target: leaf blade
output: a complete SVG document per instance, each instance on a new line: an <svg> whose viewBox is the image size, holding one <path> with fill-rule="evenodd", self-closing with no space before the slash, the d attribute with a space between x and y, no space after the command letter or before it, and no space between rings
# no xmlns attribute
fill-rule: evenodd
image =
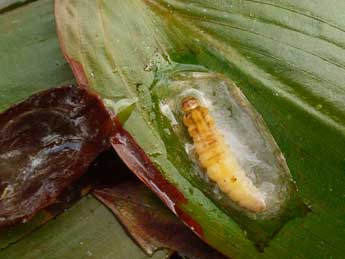
<svg viewBox="0 0 345 259"><path fill-rule="evenodd" d="M167 53L175 62L201 64L215 71L226 74L236 82L264 118L287 159L293 176L305 201L311 205L314 212L302 220L296 219L287 224L261 256L266 257L288 256L292 253L295 257L312 256L315 248L320 255L340 257L342 252L341 238L344 234L342 187L345 180L343 175L344 131L344 91L342 86L344 57L343 49L344 35L341 29L342 19L336 20L328 14L342 8L342 3L334 0L335 7L317 9L322 3L301 3L293 0L283 3L279 1L220 1L195 1L188 3L181 1L149 1L105 4L108 18L107 29L107 45L90 36L89 28L84 30L85 24L81 23L69 30L79 28L85 34L81 39L86 49L92 46L101 46L102 61L95 56L81 60L76 46L71 45L63 50L83 65L90 84L103 98L117 100L127 97L139 96L139 104L124 125L126 129L162 171L169 171L169 180L175 184L180 181L179 189L188 197L188 183L174 175L179 173L164 161L164 145L149 124L149 115L141 110L150 105L150 89L153 71L144 72L143 67L150 63L156 48L163 56ZM222 238L234 234L233 244L241 248L226 246L227 253L235 257L259 257L238 227L223 218L229 232L219 232ZM107 64L103 48L111 48L108 53L121 73L114 75L97 71L95 63ZM226 16L219 14L220 10L230 10L232 3L237 9ZM74 6L69 7L88 14L87 6ZM190 213L197 208L189 204L184 209ZM128 16L123 17L115 11L122 9ZM291 249L294 243L304 243L297 249ZM134 43L138 43L141 53L136 53ZM219 239L217 235L207 232L211 239ZM92 24L101 28L97 19ZM61 18L57 13L57 21L62 23ZM204 218L194 215L200 222ZM300 41L293 41L297 34ZM139 35L140 42L133 40ZM289 18L284 18L281 14L287 14ZM113 27L109 20L118 25ZM151 52L144 49L149 45ZM88 49L82 54L88 56ZM101 82L102 87L97 84L97 79ZM208 214L214 208L208 207ZM221 217L219 213L212 217ZM216 14L211 16L215 8ZM219 246L216 241L212 245Z"/></svg>

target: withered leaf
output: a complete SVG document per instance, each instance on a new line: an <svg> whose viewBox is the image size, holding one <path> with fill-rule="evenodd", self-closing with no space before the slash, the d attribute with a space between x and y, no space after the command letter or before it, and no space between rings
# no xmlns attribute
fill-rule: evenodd
<svg viewBox="0 0 345 259"><path fill-rule="evenodd" d="M71 86L66 86L42 92L35 95L23 102L12 107L0 115L0 227L27 221L39 210L53 203L58 195L69 185L86 171L90 163L103 151L109 146L109 138L113 130L113 123L104 106L97 96L84 89Z"/></svg>
<svg viewBox="0 0 345 259"><path fill-rule="evenodd" d="M129 177L121 183L109 187L97 188L92 192L99 200L109 207L122 223L132 236L148 254L152 254L157 250L163 248L168 248L177 252L181 255L191 258L205 258L210 259L215 258L220 259L225 257L210 247L200 239L177 218L174 214L169 211L157 197L137 179L133 177Z"/></svg>

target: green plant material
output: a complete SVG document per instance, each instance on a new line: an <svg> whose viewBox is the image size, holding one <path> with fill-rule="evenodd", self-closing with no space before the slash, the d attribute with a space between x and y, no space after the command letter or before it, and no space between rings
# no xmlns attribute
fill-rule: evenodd
<svg viewBox="0 0 345 259"><path fill-rule="evenodd" d="M4 13L0 15L0 50L1 54L0 65L0 112L6 109L10 106L25 99L29 96L35 93L48 88L71 83L74 83L74 78L66 62L62 57L57 41L54 20L52 15L53 7L51 1L45 0L27 4L21 7Z"/></svg>
<svg viewBox="0 0 345 259"><path fill-rule="evenodd" d="M99 259L104 258L148 258L146 254L134 243L130 239L122 227L108 210L92 197L86 197L77 203L74 207L52 221L46 224L26 238L12 245L5 250L0 252L0 257L5 259L20 258L95 258ZM168 256L171 252L162 249L149 258L163 258Z"/></svg>
<svg viewBox="0 0 345 259"><path fill-rule="evenodd" d="M0 111L6 110L10 106L25 99L31 95L47 88L74 82L74 77L60 52L56 34L53 13L53 3L48 0L28 4L21 7L5 12L0 15L0 51L1 55L0 62ZM42 212L30 222L0 232L0 241L2 249L24 237L51 218L50 213Z"/></svg>
<svg viewBox="0 0 345 259"><path fill-rule="evenodd" d="M38 1L36 0L2 0L0 3L0 14L3 13L4 13L19 7L34 1Z"/></svg>
<svg viewBox="0 0 345 259"><path fill-rule="evenodd" d="M138 179L133 176L128 178L121 183L93 190L93 195L109 208L118 218L131 235L144 250L150 255L163 248L168 248L188 258L209 259L224 259L225 257L215 250L211 248L203 242L164 206L160 200L142 183Z"/></svg>
<svg viewBox="0 0 345 259"><path fill-rule="evenodd" d="M38 213L33 219L26 223L10 228L1 230L0 233L0 251L4 250L12 244L20 240L28 235L36 229L47 222L52 219L52 218L51 214L46 211L41 211L43 212Z"/></svg>
<svg viewBox="0 0 345 259"><path fill-rule="evenodd" d="M14 4L18 2L15 0L3 0L0 4L0 11L1 11L9 6Z"/></svg>
<svg viewBox="0 0 345 259"><path fill-rule="evenodd" d="M95 175L97 172L98 176L100 173L96 171L97 169L101 170L101 168L93 164L90 168L93 170L90 170L79 179L75 182L69 186L59 195L54 203L48 207L41 211L31 220L25 223L17 225L13 227L8 228L0 230L0 250L3 250L19 240L24 238L32 232L52 219L63 212L74 204L89 192L93 188L95 184L99 184L99 176L97 179ZM100 157L104 163L105 161L102 159L104 155L101 155ZM99 162L98 158L95 162Z"/></svg>
<svg viewBox="0 0 345 259"><path fill-rule="evenodd" d="M68 229L68 224L75 224L69 220L71 216L60 215L72 206L74 207L67 211L67 215L73 210L73 218L77 217L80 220L85 220L89 217L88 213L92 214L94 199L85 199L81 202L77 203L80 199L96 186L102 187L107 186L116 186L131 174L128 169L116 155L114 151L110 149L97 158L86 174L67 188L57 199L56 202L39 213L34 219L27 222L8 229L3 229L0 233L0 259L2 255L10 256L20 256L20 258L32 258L38 251L33 252L32 254L27 252L32 250L32 246L39 246L43 240L51 237L50 231L58 231L50 226L58 223L46 223L57 217L60 225L59 226L63 225L61 233L57 234L57 239L52 238L51 242L56 242L62 235L65 240L70 240L74 241L73 235L64 229ZM121 256L133 256L133 249L139 252L134 255L140 258L146 258L138 248L135 242L128 238L127 236L123 237L124 232L120 226L119 229L109 228L107 233L98 238L109 238L112 240L107 240L108 243L117 243L122 250L124 245L129 247L131 251L120 253L117 258L121 258ZM84 253L77 254L67 252L62 255L58 255L56 250L65 249L64 246L58 245L59 249L52 245L39 248L43 254L43 258L51 256L62 256L65 258L81 258L85 257ZM86 257L97 258L102 258L115 253L118 248L117 244L104 248L103 254L99 248L99 255L93 257L89 252ZM150 254L155 258L166 258L172 250L165 247L161 246L155 252ZM110 220L108 211L99 209L106 215L93 215L95 221L97 218L105 219L107 224L111 221L114 225L118 225L116 219ZM82 229L88 227L84 225L74 231L81 237L89 238L89 232ZM98 226L94 226L94 231L98 232ZM17 251L17 242L21 244ZM117 239L121 239L125 239L118 243ZM212 250L206 246L204 250ZM192 234L185 226L186 231ZM42 232L41 228L48 229ZM96 247L100 246L98 241ZM146 190L139 189L146 193ZM83 212L87 208L88 212ZM15 252L11 252L14 248ZM97 207L101 206L98 203Z"/></svg>
<svg viewBox="0 0 345 259"><path fill-rule="evenodd" d="M0 258L52 258L51 254L58 253L65 258L80 258L89 257L88 250L80 246L80 242L88 240L92 243L89 247L94 254L89 258L117 258L109 255L118 255L122 258L148 258L125 233L113 215L94 199L85 199L65 215L59 216L57 220L46 223L72 205L71 199L75 202L80 196L80 187L83 196L87 190L83 189L85 178L72 185L69 193L59 197L65 204L56 204L39 213L34 219L26 223L0 231ZM28 4L7 9L2 4L0 11L0 111L6 110L10 106L25 99L35 93L48 88L75 82L74 77L62 56L59 48L55 28L53 12L53 2L49 0L41 0ZM165 258L171 252L164 250L154 254L153 258ZM83 222L84 218L86 223L75 230L74 222ZM69 234L72 229L80 240L76 241L75 236ZM94 223L87 225L89 221L99 223L93 227ZM97 210L97 217L92 213L93 209ZM60 243L56 246L53 244L54 240ZM99 234L92 237L93 231ZM122 250L126 246L130 251ZM22 1L6 1L13 3ZM67 245L73 249L68 251ZM57 237L64 238L58 241ZM47 240L52 243L43 243ZM118 253L119 248L123 253ZM97 240L92 242L92 238Z"/></svg>
<svg viewBox="0 0 345 259"><path fill-rule="evenodd" d="M84 175L72 184L70 185L59 195L54 203L40 212L31 220L23 224L20 224L10 228L0 230L0 250L3 250L19 240L24 238L32 232L66 210L67 209L72 206L96 186L101 186L105 183L110 183L114 184L121 180L128 175L129 171L119 160L113 150L110 149L99 156ZM117 172L115 174L110 175L106 173L110 171Z"/></svg>
<svg viewBox="0 0 345 259"><path fill-rule="evenodd" d="M156 81L151 90L154 106L152 113L154 117L152 124L156 126L160 135L164 142L167 149L168 159L171 161L176 160L175 165L184 169L182 173L189 172L183 176L195 186L202 190L216 205L220 207L239 224L242 229L246 232L246 236L256 244L259 249L263 249L276 233L292 218L305 216L308 212L308 207L300 200L285 161L281 159L281 153L261 118L233 82L222 75L205 71L199 72L199 67L178 65L170 70L162 72L158 77L163 78ZM253 152L261 155L263 161L268 161L267 164L253 162L253 157L241 152L242 161L246 159L250 159L247 164L250 168L255 167L258 172L256 178L262 178L265 183L269 183L275 186L275 191L264 194L272 199L266 202L266 209L260 213L253 213L240 207L226 195L222 194L215 183L205 182L204 170L198 166L198 158L193 149L189 148L192 144L183 122L181 107L182 99L186 96L193 96L206 103L210 103L210 107L220 126L229 125L229 129L224 127L222 132L233 134L230 136L243 144L242 145L254 147ZM265 184L260 190L264 193L268 190ZM263 172L271 177L264 179ZM235 152L235 147L244 148L238 145L231 148ZM273 174L276 180L272 182ZM262 170L257 169L263 166ZM186 148L190 151L185 152ZM248 139L247 143L243 142Z"/></svg>
<svg viewBox="0 0 345 259"><path fill-rule="evenodd" d="M123 125L168 181L180 191L186 199L186 203L176 205L200 224L206 241L224 253L235 258L311 258L317 256L321 258L342 258L344 253L343 242L345 234L344 208L345 202L344 183L345 123L344 89L345 37L342 11L345 7L343 1L298 1L294 0L282 1L275 0L259 1L247 0L197 1L90 1L86 4L78 1L58 0L56 4L56 16L62 49L80 83L87 84L103 98L110 109L114 108L119 100L126 98L130 101L137 100L135 107L127 117ZM286 158L292 175L304 201L311 206L312 212L303 218L296 218L286 223L282 230L271 240L263 253L258 252L237 224L187 181L180 173L181 168L177 168L167 158L167 150L155 127L150 122L152 103L150 89L157 72L170 60L180 63L193 63L226 75L236 83L263 117Z"/></svg>

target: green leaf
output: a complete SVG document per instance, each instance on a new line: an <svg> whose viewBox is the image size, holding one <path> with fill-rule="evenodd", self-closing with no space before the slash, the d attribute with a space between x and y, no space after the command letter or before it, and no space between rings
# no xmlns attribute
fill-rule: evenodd
<svg viewBox="0 0 345 259"><path fill-rule="evenodd" d="M32 220L26 223L0 231L0 258L82 258L86 257L95 258L149 258L140 249L127 235L114 216L103 206L92 198L86 198L66 213L60 216L55 221L49 221L67 207L60 204L41 212ZM12 0L0 3L0 112L36 93L45 89L75 82L74 77L62 56L59 47L55 27L53 11L53 2L49 0L27 1ZM76 199L81 186L72 186L74 190L69 190L66 200ZM165 249L154 254L152 258L166 258L170 252ZM5 5L19 2L24 4L2 9ZM84 247L79 242L85 242Z"/></svg>
<svg viewBox="0 0 345 259"><path fill-rule="evenodd" d="M58 0L56 4L56 17L63 51L80 83L87 84L103 98L111 110L119 100L126 98L130 101L138 99L135 107L124 123L124 127L133 137L168 181L174 185L187 199L189 203L178 206L201 225L206 241L224 253L236 258L297 258L328 257L341 258L344 252L343 241L345 234L344 208L345 202L344 184L345 154L345 123L344 86L345 46L344 19L342 13L345 7L343 1L315 1L277 0L257 1L251 0L197 1L90 1L86 4L78 1ZM293 177L304 201L311 206L312 212L305 217L289 221L271 241L263 253L259 253L237 224L185 179L172 162L168 161L166 147L155 127L151 124L150 111L152 104L150 89L156 75L154 70L162 68L161 60L166 63L173 62L201 65L226 75L236 83L263 117L286 158Z"/></svg>
<svg viewBox="0 0 345 259"><path fill-rule="evenodd" d="M1 54L0 65L1 69L0 76L0 111L6 110L9 106L25 99L36 92L49 88L67 84L74 83L74 78L66 62L62 57L59 47L56 34L54 20L52 13L52 3L46 0L28 4L21 7L4 13L0 15L0 48Z"/></svg>
<svg viewBox="0 0 345 259"><path fill-rule="evenodd" d="M1 55L0 62L0 111L6 110L10 106L27 98L35 93L48 88L75 82L74 77L60 52L56 34L53 13L53 4L49 1L44 0L33 3L29 3L21 7L6 11L0 14L0 51ZM1 249L2 249L24 237L51 218L46 212L43 212L34 219L26 224L20 225L10 229L1 231L0 235ZM13 3L19 1L9 1L6 3Z"/></svg>
<svg viewBox="0 0 345 259"><path fill-rule="evenodd" d="M188 258L211 259L224 259L224 256L203 242L174 215L163 204L149 189L134 176L132 176L117 184L113 184L106 187L97 188L92 192L94 196L112 211L126 228L135 241L150 255L159 250L165 248L175 251Z"/></svg>
<svg viewBox="0 0 345 259"><path fill-rule="evenodd" d="M5 12L9 10L10 8L19 4L22 4L26 2L26 0L23 1L19 0L3 0L0 4L0 12Z"/></svg>
<svg viewBox="0 0 345 259"><path fill-rule="evenodd" d="M52 221L46 224L26 238L14 244L5 250L0 252L0 257L5 259L20 258L98 258L136 258L140 259L149 258L130 238L120 224L108 210L92 197L86 197L77 203L74 207ZM169 253L166 249L155 253L151 258L165 258Z"/></svg>

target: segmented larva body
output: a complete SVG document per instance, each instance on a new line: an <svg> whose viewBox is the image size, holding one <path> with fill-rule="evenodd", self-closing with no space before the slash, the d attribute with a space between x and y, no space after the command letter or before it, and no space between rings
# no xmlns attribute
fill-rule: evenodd
<svg viewBox="0 0 345 259"><path fill-rule="evenodd" d="M223 137L216 127L213 119L209 113L207 108L202 106L196 98L190 96L184 98L182 102L182 109L184 113L183 121L188 130L189 134L193 140L196 151L201 165L206 171L208 177L216 183L222 192L228 195L234 201L242 207L254 212L262 212L266 207L264 199L261 193L247 176L232 152L230 147L226 144Z"/></svg>

